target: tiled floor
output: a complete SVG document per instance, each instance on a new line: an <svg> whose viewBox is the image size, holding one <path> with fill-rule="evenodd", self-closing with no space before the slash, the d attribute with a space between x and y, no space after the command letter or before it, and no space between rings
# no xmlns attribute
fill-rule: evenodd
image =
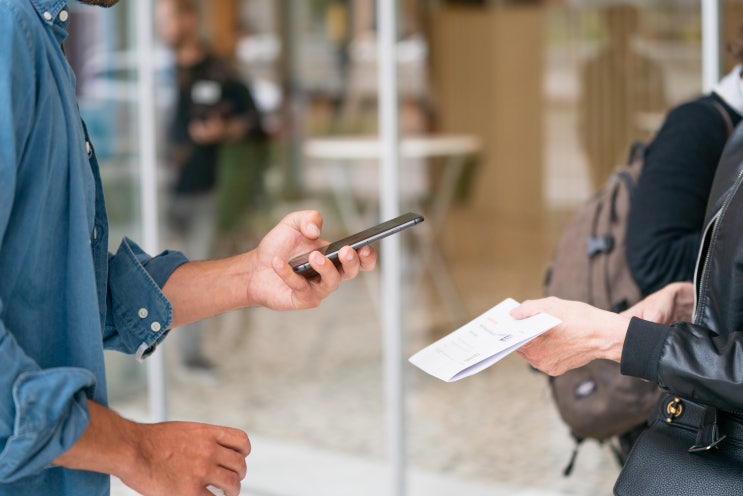
<svg viewBox="0 0 743 496"><path fill-rule="evenodd" d="M170 396L171 416L241 427L256 437L244 494L302 496L389 494L385 482L385 430L379 321L365 280L350 281L315 310L289 313L252 309L215 318L207 352L219 364L216 377L197 376L172 367ZM572 477L566 478L561 474L574 446L552 406L545 377L532 371L514 354L484 372L453 384L443 383L406 364L407 454L411 495L609 495L618 469L608 448L589 444L582 448ZM469 316L474 316L508 296L520 299L538 296L542 276L560 220L501 219L462 205L451 211L442 247ZM415 267L413 236L406 236L405 288L404 292L406 356L455 328L426 275ZM135 397L115 403L120 410L135 417L144 413L143 399ZM325 226L335 225L331 213ZM117 484L114 493L127 494ZM167 362L176 362L171 352Z"/></svg>

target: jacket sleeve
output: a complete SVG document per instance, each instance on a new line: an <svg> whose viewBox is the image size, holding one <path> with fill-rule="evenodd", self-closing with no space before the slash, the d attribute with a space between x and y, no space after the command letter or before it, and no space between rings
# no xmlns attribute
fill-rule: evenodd
<svg viewBox="0 0 743 496"><path fill-rule="evenodd" d="M621 363L622 373L655 382L663 389L691 400L725 410L743 412L743 336L743 332L733 332L724 336L704 327L688 323L678 323L668 326L633 319L627 332Z"/></svg>
<svg viewBox="0 0 743 496"><path fill-rule="evenodd" d="M649 294L674 281L688 281L692 279L709 192L719 160L727 138L727 126L720 113L709 102L714 96L681 105L670 112L665 122L646 151L643 170L634 193L627 223L626 252L628 266L643 294Z"/></svg>

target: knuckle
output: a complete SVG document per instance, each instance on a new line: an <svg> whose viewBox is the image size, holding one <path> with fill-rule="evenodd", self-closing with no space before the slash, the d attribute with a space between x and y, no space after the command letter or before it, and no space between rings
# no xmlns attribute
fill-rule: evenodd
<svg viewBox="0 0 743 496"><path fill-rule="evenodd" d="M240 478L235 474L231 474L225 477L225 483L228 487L226 493L236 496L240 494L241 489Z"/></svg>
<svg viewBox="0 0 743 496"><path fill-rule="evenodd" d="M238 461L236 476L239 480L241 480L245 478L247 474L247 464L245 463L245 459L243 458L239 463Z"/></svg>

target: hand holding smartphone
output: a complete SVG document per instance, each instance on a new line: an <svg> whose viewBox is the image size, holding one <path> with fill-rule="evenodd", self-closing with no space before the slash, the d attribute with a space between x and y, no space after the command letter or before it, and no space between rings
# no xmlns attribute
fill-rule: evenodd
<svg viewBox="0 0 743 496"><path fill-rule="evenodd" d="M323 254L334 263L335 267L340 267L341 263L339 259L339 250L345 246L350 246L354 249L357 250L378 240L413 226L423 221L423 217L416 213L410 212L405 214L324 246L318 248L312 251L318 251ZM310 252L291 259L289 262L294 271L308 278L316 277L318 274L310 265L308 259Z"/></svg>

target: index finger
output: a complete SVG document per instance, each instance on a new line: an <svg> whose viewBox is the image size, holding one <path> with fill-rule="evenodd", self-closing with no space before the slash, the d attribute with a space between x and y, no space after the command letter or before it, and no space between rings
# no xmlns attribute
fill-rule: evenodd
<svg viewBox="0 0 743 496"><path fill-rule="evenodd" d="M342 271L342 279L345 280L351 279L357 276L361 266L360 258L356 251L349 246L345 246L338 252L338 258L341 263Z"/></svg>
<svg viewBox="0 0 743 496"><path fill-rule="evenodd" d="M365 271L370 271L374 269L376 265L377 257L377 252L371 246L365 246L357 251L360 262L360 270Z"/></svg>

